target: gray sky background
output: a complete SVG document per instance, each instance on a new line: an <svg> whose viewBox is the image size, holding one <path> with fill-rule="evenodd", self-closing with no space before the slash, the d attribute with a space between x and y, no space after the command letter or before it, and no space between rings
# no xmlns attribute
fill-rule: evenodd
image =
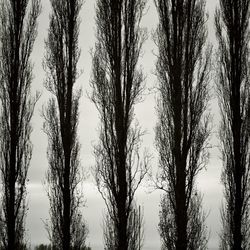
<svg viewBox="0 0 250 250"><path fill-rule="evenodd" d="M93 151L93 145L98 142L98 135L97 131L99 122L98 115L95 107L86 96L91 90L89 85L91 77L91 56L90 52L95 43L95 0L85 0L81 13L82 22L80 28L79 44L82 51L80 60L78 66L83 72L77 81L77 85L83 87L83 95L80 102L80 112L79 137L82 145L81 152L82 169L89 171L89 175L82 187L86 200L86 207L81 210L89 226L89 234L88 241L93 250L103 249L102 244L102 218L105 208L103 201L95 186L94 182L90 169L94 166L95 162ZM49 0L42 0L42 13L39 18L38 35L32 56L34 67L33 93L37 90L41 91L42 95L36 107L34 116L32 121L33 131L31 138L33 145L33 156L29 172L28 198L29 208L27 219L27 237L32 244L47 243L48 239L43 221L49 218L48 210L49 206L44 184L45 174L48 167L46 154L47 142L46 136L42 130L43 119L41 117L41 110L48 100L49 94L43 86L45 75L42 65L42 61L44 57L44 41L47 36L49 22L50 4ZM156 123L155 106L155 94L148 91L157 84L157 80L153 73L156 60L155 54L157 50L152 40L151 35L157 24L157 15L153 0L148 0L147 12L142 21L142 26L147 27L149 36L148 40L144 44L142 57L140 61L146 76L146 84L147 90L143 102L138 104L135 109L136 117L140 124L147 132L143 138L142 148L148 148L151 153L154 157L151 163L153 170L157 170L157 153L154 146L154 128ZM213 131L210 142L213 146L210 151L210 160L207 166L207 169L201 172L198 178L197 185L199 189L204 195L204 208L209 214L207 220L207 224L210 231L209 249L218 249L218 236L221 226L219 209L222 203L222 187L220 183L221 167L220 153L218 149L217 132L219 117L217 104L217 100L214 96L211 101L210 110L214 117L214 124ZM137 193L137 202L144 207L145 234L144 249L160 249L160 240L157 227L158 223L159 203L161 192L159 191L150 192L149 184L145 181ZM208 40L216 47L213 22L215 5L219 4L217 0L207 0L207 7L209 14L208 24L209 34ZM211 82L214 87L214 77Z"/></svg>

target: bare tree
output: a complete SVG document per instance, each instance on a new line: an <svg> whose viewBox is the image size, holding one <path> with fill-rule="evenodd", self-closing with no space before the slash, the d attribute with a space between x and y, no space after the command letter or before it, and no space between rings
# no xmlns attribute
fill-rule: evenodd
<svg viewBox="0 0 250 250"><path fill-rule="evenodd" d="M208 156L207 149L207 139L210 133L209 124L209 115L205 114L209 97L208 88L211 49L206 46L207 31L205 25L206 20L205 11L205 0L155 0L159 16L159 25L154 38L159 51L156 69L159 85L159 95L157 107L158 121L156 128L156 144L159 154L159 170L156 181L156 186L166 192L161 201L161 207L159 228L162 241L162 248L183 250L192 249L206 249L207 236L204 213L202 211L200 195L196 193L195 180L198 173L205 165Z"/></svg>
<svg viewBox="0 0 250 250"><path fill-rule="evenodd" d="M217 38L219 43L218 52L218 70L217 87L222 119L220 131L220 137L222 145L222 153L224 165L222 175L222 181L224 185L224 190L225 204L222 210L223 231L221 237L221 249L228 249L241 250L250 248L249 233L249 202L250 188L249 177L250 170L249 157L250 153L249 149L250 127L250 105L249 96L250 92L249 71L249 9L250 1L246 0L236 1L220 0L220 4L216 11L215 20Z"/></svg>
<svg viewBox="0 0 250 250"><path fill-rule="evenodd" d="M146 154L141 159L139 151L142 132L136 121L134 121L134 106L140 99L143 88L143 75L141 70L137 68L138 61L141 51L141 47L146 37L145 31L140 28L140 23L145 5L145 0L98 0L96 10L97 41L93 58L93 77L92 81L93 93L92 98L100 114L101 121L100 134L100 143L95 148L96 163L95 176L98 188L106 203L108 214L106 219L105 217L106 228L104 232L105 249L127 250L128 249L140 249L141 243L141 234L137 230L141 229L141 224L142 220L139 217L134 198L136 191L147 171L148 158Z"/></svg>
<svg viewBox="0 0 250 250"><path fill-rule="evenodd" d="M38 97L31 97L30 91L32 80L32 65L30 58L37 32L37 18L40 12L40 0L1 0L0 3L0 110L0 165L2 186L1 209L0 213L1 227L1 244L4 249L12 250L17 249L24 249L25 241L25 217L27 209L26 202L26 192L27 174L32 153L32 145L30 141L30 135L32 130L30 122L33 114L35 104Z"/></svg>
<svg viewBox="0 0 250 250"><path fill-rule="evenodd" d="M80 50L78 45L79 27L79 15L82 5L82 0L51 0L52 12L50 19L48 38L46 42L46 53L44 66L47 73L47 79L45 83L46 88L54 95L50 100L44 113L45 122L44 129L48 136L49 143L48 150L49 169L47 173L48 194L50 203L50 216L51 220L48 226L49 236L53 247L57 249L69 250L70 249L80 249L85 246L85 241L87 234L87 228L80 212L80 208L83 204L84 200L79 185L81 180L80 163L79 157L80 147L77 135L77 129L79 118L79 100L82 90L74 88L77 76L77 64L80 54Z"/></svg>

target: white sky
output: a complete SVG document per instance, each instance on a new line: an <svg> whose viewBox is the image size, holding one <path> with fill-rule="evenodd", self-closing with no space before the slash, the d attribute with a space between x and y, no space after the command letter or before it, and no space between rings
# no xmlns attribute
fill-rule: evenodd
<svg viewBox="0 0 250 250"><path fill-rule="evenodd" d="M90 50L94 48L95 38L95 12L94 10L95 0L85 0L81 13L82 22L80 28L80 34L79 43L82 51L79 63L79 69L83 69L83 73L78 79L77 84L83 88L83 95L81 99L79 132L80 142L82 144L81 153L82 168L89 171L90 176L85 182L83 186L83 190L86 200L86 207L81 210L89 226L89 234L88 241L93 250L97 250L102 249L102 217L105 210L104 203L94 184L93 178L91 177L90 168L94 166L95 161L93 153L93 145L98 142L98 135L97 130L99 121L97 112L95 107L88 98L86 94L91 92L89 85L91 74L91 59ZM48 17L50 10L50 5L49 0L42 0L43 9L39 19L38 36L36 41L32 58L34 65L34 72L33 91L39 90L43 93L36 107L34 116L32 121L33 131L31 139L34 145L33 152L33 156L29 172L28 198L29 208L27 219L27 237L32 244L44 243L48 242L46 230L45 232L43 221L49 218L48 211L49 207L44 185L45 173L48 167L46 154L47 142L46 136L42 130L43 119L41 117L41 110L48 100L49 94L43 86L45 76L42 65L42 61L44 56L44 40L47 36L49 21ZM210 230L209 249L218 249L218 234L221 228L219 211L222 201L222 187L220 183L221 167L220 154L217 147L218 143L217 139L217 128L219 119L217 102L214 97L211 101L211 111L214 116L214 127L211 142L213 147L210 151L211 154L209 163L206 170L201 173L198 179L198 187L204 195L204 208L209 214L207 220L207 224ZM160 249L160 239L157 231L159 207L159 203L161 192L157 191L149 192L148 183L144 183L142 187L137 194L137 198L138 204L144 205L145 234L144 249ZM148 10L142 21L142 26L148 28L149 37L143 48L143 56L140 61L146 76L146 86L149 90L156 85L157 81L153 73L156 60L154 54L157 50L152 40L151 34L157 23L157 14L154 5L153 0L148 0ZM136 117L141 125L147 132L143 139L143 147L147 147L154 157L152 164L153 169L157 169L157 153L154 146L154 129L156 121L155 110L155 95L152 93L148 95L145 95L143 103L138 104L136 108ZM216 48L213 22L214 8L217 4L217 0L207 0L207 6L209 13L208 27L209 29L209 40ZM213 84L213 78L211 84Z"/></svg>

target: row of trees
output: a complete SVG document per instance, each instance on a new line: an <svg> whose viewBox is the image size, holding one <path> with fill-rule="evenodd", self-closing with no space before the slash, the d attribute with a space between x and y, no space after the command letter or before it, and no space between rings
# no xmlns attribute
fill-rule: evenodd
<svg viewBox="0 0 250 250"><path fill-rule="evenodd" d="M206 249L208 238L205 222L206 216L202 208L202 196L196 188L196 177L206 164L208 157L208 138L210 134L210 115L208 111L212 48L207 43L205 0L155 0L160 23L154 34L154 40L158 48L156 71L158 82L156 145L159 155L159 171L154 179L155 187L164 191L161 202L159 229L163 249L174 249L183 250ZM141 98L144 88L144 75L138 63L143 43L147 37L146 31L139 26L145 12L146 0L96 0L96 42L93 57L93 70L91 84L93 90L91 98L99 111L101 123L99 133L99 142L94 149L96 160L95 178L97 186L106 204L107 212L104 218L104 249L125 250L138 250L142 248L143 238L143 218L140 206L136 204L135 193L148 171L150 154L141 152L141 143L143 132L134 117L134 107ZM81 89L74 86L78 76L77 67L80 51L78 42L79 32L79 16L83 0L50 0L52 8L44 61L46 76L45 86L52 96L43 112L44 130L48 137L48 156L49 168L46 176L50 206L50 221L46 226L53 249L84 249L88 230L80 210L85 201L78 184L85 178L80 171L80 144L77 135ZM37 19L41 10L40 0L0 0L0 7L0 163L2 191L0 219L0 245L4 250L25 249L25 218L27 210L26 195L27 174L32 151L30 122L38 95L31 97L32 69L30 58L37 31ZM225 203L222 209L222 229L220 249L244 250L250 248L249 207L250 184L249 147L250 124L249 101L249 22L250 0L221 0L215 15L216 34L218 39L216 80L222 120L220 131L221 146L224 165L222 179L225 190Z"/></svg>

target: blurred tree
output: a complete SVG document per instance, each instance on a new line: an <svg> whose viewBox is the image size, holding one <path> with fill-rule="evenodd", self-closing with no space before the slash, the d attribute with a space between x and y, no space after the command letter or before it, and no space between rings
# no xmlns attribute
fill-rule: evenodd
<svg viewBox="0 0 250 250"><path fill-rule="evenodd" d="M95 148L96 164L95 175L97 186L107 206L108 213L104 220L104 237L105 249L126 250L137 249L141 249L142 243L142 218L136 205L134 197L135 193L147 171L149 158L146 153L142 158L139 151L142 132L139 126L134 119L134 107L136 102L140 100L143 89L143 82L144 78L141 70L137 68L138 60L141 53L141 48L146 36L145 31L140 28L140 23L145 6L145 0L98 0L96 4L96 9L97 41L93 58L93 77L92 81L93 93L92 99L96 106L100 114L101 121L100 134L100 143Z"/></svg>
<svg viewBox="0 0 250 250"><path fill-rule="evenodd" d="M156 181L157 188L165 191L161 204L159 229L162 242L162 249L176 249L181 250L206 249L207 239L207 232L205 222L205 216L202 210L202 200L195 187L195 179L198 173L205 165L208 157L207 148L207 140L210 132L209 127L209 115L205 114L209 98L208 91L211 48L207 48L206 43L207 31L205 25L206 20L205 9L205 0L155 0L159 16L159 24L154 37L158 50L158 59L156 67L156 72L159 83L159 96L157 105L158 121L156 128L156 144L159 154L159 170Z"/></svg>
<svg viewBox="0 0 250 250"><path fill-rule="evenodd" d="M51 245L39 244L41 245L35 246L35 250L52 250L52 249Z"/></svg>
<svg viewBox="0 0 250 250"><path fill-rule="evenodd" d="M250 152L249 148L250 142L250 100L249 47L249 34L250 0L233 1L229 0L220 0L220 4L216 11L215 19L216 33L219 44L217 62L217 87L222 119L220 131L220 137L222 145L222 157L224 165L222 175L222 181L224 185L224 191L225 203L222 209L222 219L223 231L221 235L221 244L220 248L224 250L242 250L250 249L250 222L249 218L250 178L250 169L249 158Z"/></svg>
<svg viewBox="0 0 250 250"><path fill-rule="evenodd" d="M80 212L80 208L83 204L84 200L79 186L82 179L80 171L80 162L79 158L80 146L77 135L77 128L79 120L79 99L81 95L81 90L74 87L77 77L77 65L80 54L80 50L78 45L79 27L79 15L82 5L82 0L51 0L52 12L50 16L50 22L48 36L46 43L46 52L44 65L47 75L45 86L54 96L50 99L47 107L43 114L45 119L44 130L48 137L48 151L49 169L47 173L48 194L50 203L50 222L47 227L51 243L56 249L63 250L80 249L85 246L85 242L88 232L86 224Z"/></svg>
<svg viewBox="0 0 250 250"><path fill-rule="evenodd" d="M0 165L2 190L0 218L1 223L0 238L2 248L9 250L15 250L26 249L25 234L25 218L27 210L26 201L26 194L27 174L32 153L32 145L30 141L30 136L32 129L30 123L38 96L31 97L30 91L32 80L32 66L30 58L37 32L37 18L40 12L40 0L1 0L0 3L0 115Z"/></svg>
<svg viewBox="0 0 250 250"><path fill-rule="evenodd" d="M36 245L35 250L53 250L53 247L51 245L41 244L37 246ZM91 250L91 248L89 247L82 247L78 248L73 248L73 250Z"/></svg>

